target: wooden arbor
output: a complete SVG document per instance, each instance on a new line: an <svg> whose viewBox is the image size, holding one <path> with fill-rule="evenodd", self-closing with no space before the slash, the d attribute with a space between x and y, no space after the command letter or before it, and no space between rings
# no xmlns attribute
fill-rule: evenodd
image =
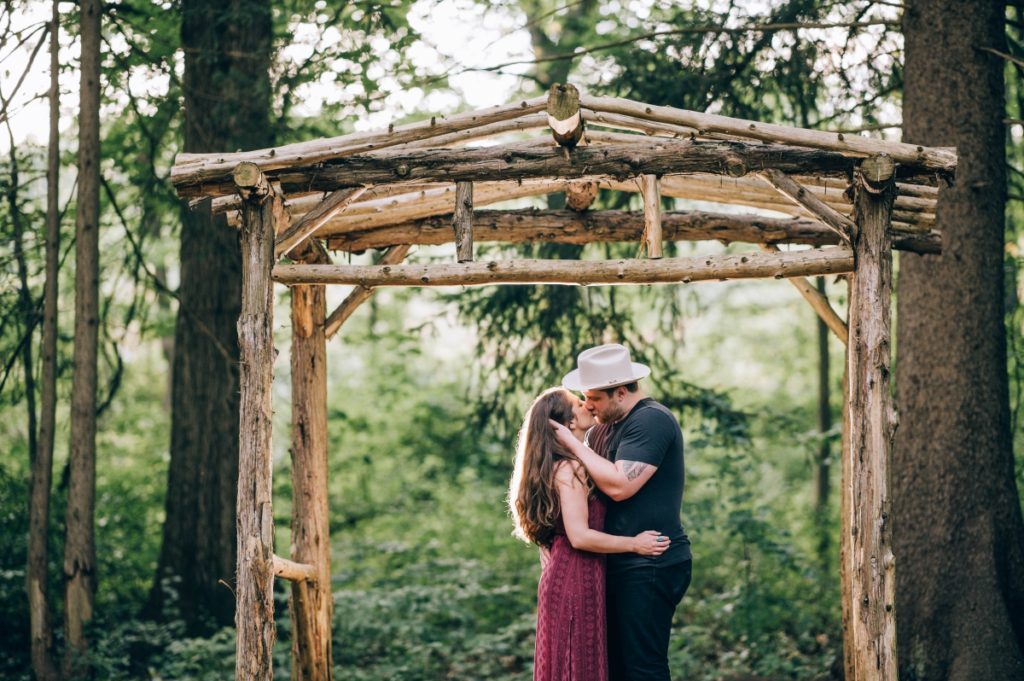
<svg viewBox="0 0 1024 681"><path fill-rule="evenodd" d="M759 277L788 278L847 346L841 568L847 679L897 678L889 462L896 419L889 390L891 248L937 254L942 240L933 227L938 180L955 174L955 152L729 118L615 99L580 96L570 87L554 89L549 97L399 127L239 154L179 154L171 176L181 197L210 203L242 229L243 303L238 325L241 356L240 472L238 489L237 678L270 680L273 639L272 580L275 575L292 581L293 679L331 679L331 591L327 512L325 343L376 287L545 283L578 284L687 283L700 280ZM290 560L273 555L270 475L272 348L272 282L287 284L292 291L293 471L295 493ZM585 243L636 240L647 257L613 261L473 260L473 244L480 241ZM665 239L760 243L764 253L662 258ZM848 326L803 276L839 273L850 275ZM600 187L642 193L644 213L587 210ZM477 210L506 200L559 192L566 193L568 210ZM748 212L661 211L662 196L775 211L776 218ZM402 264L412 245L456 243L457 263ZM333 265L326 249L351 252L386 248L377 266ZM356 286L339 308L327 315L324 291L326 283ZM491 146L463 146L484 138L498 138ZM801 244L811 247L780 252L778 244Z"/></svg>

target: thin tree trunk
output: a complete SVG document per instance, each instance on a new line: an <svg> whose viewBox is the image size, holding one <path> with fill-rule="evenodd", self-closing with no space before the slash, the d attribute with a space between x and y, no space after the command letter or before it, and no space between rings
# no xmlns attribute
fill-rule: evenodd
<svg viewBox="0 0 1024 681"><path fill-rule="evenodd" d="M33 673L38 681L54 681L58 676L54 653L52 623L49 607L48 572L49 553L48 549L51 484L55 433L58 264L60 235L59 182L60 159L59 138L59 33L60 17L58 0L53 0L50 30L50 84L49 99L50 111L47 171L47 204L45 254L45 273L42 344L41 353L41 404L38 449L32 463L29 517L29 540L26 582L30 610L31 652Z"/></svg>
<svg viewBox="0 0 1024 681"><path fill-rule="evenodd" d="M832 427L832 415L830 403L830 377L829 328L819 316L817 322L818 376L818 427L821 438L817 458L815 493L815 511L819 536L818 551L820 562L824 567L830 563L831 541L831 530L827 521L829 515L831 456L831 448L828 435ZM825 295L825 277L818 277L816 282L818 292Z"/></svg>
<svg viewBox="0 0 1024 681"><path fill-rule="evenodd" d="M1004 213L1006 194L1003 61L984 49L1005 50L1005 3L909 0L904 16L905 51L904 138L911 143L958 147L959 161L955 184L940 190L936 226L944 235L943 256L902 255L900 265L897 361L897 401L902 421L897 433L893 474L900 657L903 681L939 679L953 681L1024 678L1024 527L1014 475L1004 321Z"/></svg>
<svg viewBox="0 0 1024 681"><path fill-rule="evenodd" d="M194 211L182 203L181 276L177 322L173 349L171 449L163 540L157 575L146 610L151 616L163 616L165 586L178 591L177 606L194 634L235 621L236 503L238 473L239 355L236 325L241 309L241 262L237 231L228 227L224 215L212 216L207 202ZM192 152L231 151L271 146L270 107L271 14L268 0L183 0L181 10L185 68L183 86L185 105L184 150Z"/></svg>
<svg viewBox="0 0 1024 681"><path fill-rule="evenodd" d="M14 252L19 282L18 296L24 335L24 341L21 345L21 353L27 412L27 439L30 464L34 464L37 456L37 426L36 393L33 359L33 339L36 322L36 311L29 286L28 267L24 250L24 225L18 202L20 183L18 160L12 133L10 139L10 183L7 190L7 197L13 230Z"/></svg>
<svg viewBox="0 0 1024 681"><path fill-rule="evenodd" d="M80 5L81 21L81 83L79 129L79 159L76 237L75 319L69 458L69 478L64 559L65 599L65 677L76 678L83 676L81 655L87 650L84 628L92 620L96 585L96 563L94 533L97 380L99 229L100 149L99 128L101 4L99 0L83 0Z"/></svg>

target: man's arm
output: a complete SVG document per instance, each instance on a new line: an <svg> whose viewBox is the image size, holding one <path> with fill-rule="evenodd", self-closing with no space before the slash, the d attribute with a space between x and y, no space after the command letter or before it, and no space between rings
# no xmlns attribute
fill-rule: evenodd
<svg viewBox="0 0 1024 681"><path fill-rule="evenodd" d="M642 462L625 460L612 462L600 456L575 438L567 427L552 420L550 421L560 443L570 450L586 468L597 487L615 501L622 501L635 495L654 474L657 470L656 466Z"/></svg>

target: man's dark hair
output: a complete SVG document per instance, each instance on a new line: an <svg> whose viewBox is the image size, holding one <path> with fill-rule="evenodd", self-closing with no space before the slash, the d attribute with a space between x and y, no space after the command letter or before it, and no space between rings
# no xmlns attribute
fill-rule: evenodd
<svg viewBox="0 0 1024 681"><path fill-rule="evenodd" d="M637 380L632 382L624 385L615 386L611 388L601 389L610 397L614 396L615 390L621 387L626 388L628 392L633 393L637 392L639 388Z"/></svg>

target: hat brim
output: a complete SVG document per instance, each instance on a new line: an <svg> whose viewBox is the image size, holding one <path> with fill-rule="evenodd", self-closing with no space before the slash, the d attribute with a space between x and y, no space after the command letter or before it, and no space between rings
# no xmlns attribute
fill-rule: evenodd
<svg viewBox="0 0 1024 681"><path fill-rule="evenodd" d="M608 381L597 384L586 384L581 380L579 369L573 370L563 378L562 386L570 390L578 392L584 392L588 390L601 389L608 389L631 383L644 378L650 375L651 371L648 366L635 362L631 362L631 376L627 377L617 377Z"/></svg>

